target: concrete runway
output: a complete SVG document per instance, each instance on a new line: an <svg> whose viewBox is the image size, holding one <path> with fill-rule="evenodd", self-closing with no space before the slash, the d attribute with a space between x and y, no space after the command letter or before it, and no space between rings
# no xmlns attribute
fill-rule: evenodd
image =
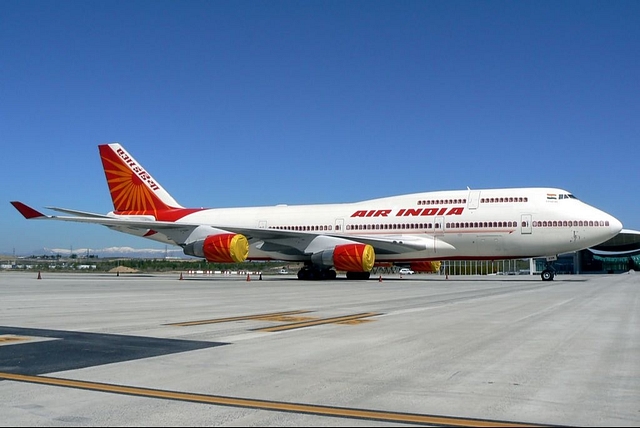
<svg viewBox="0 0 640 428"><path fill-rule="evenodd" d="M433 275L383 275L382 280L357 281L303 282L289 276L246 277L157 275L67 274L0 272L0 426L395 426L416 425L483 426L553 425L574 426L640 426L640 274L561 276L545 283L536 276L445 277Z"/></svg>

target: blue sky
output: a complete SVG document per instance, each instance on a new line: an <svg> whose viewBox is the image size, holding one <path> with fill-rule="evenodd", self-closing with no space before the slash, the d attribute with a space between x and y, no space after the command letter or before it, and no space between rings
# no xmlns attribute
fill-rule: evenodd
<svg viewBox="0 0 640 428"><path fill-rule="evenodd" d="M117 246L164 249L164 245L114 232L101 226L24 220L8 201L19 200L51 214L43 207L56 206L103 213L113 209L98 154L97 144L118 141L184 206L212 207L345 202L431 190L499 187L550 186L566 189L579 198L618 217L626 228L640 230L638 189L640 156L640 2L636 1L128 1L7 1L0 2L0 137L4 154L0 158L0 254L27 253L40 248L99 248Z"/></svg>

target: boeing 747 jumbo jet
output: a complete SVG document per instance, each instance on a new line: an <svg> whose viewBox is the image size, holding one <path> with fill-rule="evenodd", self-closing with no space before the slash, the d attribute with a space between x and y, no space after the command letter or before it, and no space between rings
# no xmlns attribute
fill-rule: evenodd
<svg viewBox="0 0 640 428"><path fill-rule="evenodd" d="M518 188L442 191L409 194L349 203L314 205L285 205L231 208L184 208L118 143L99 145L99 150L114 208L112 212L100 214L53 207L48 208L68 215L46 215L20 202L10 202L25 218L101 224L117 231L183 247L184 254L220 263L236 263L248 260L276 260L305 263L298 273L298 279L335 279L337 271L344 271L349 279L368 279L375 264L410 266L416 272L432 261L455 260L479 260L545 257L549 260L562 253L572 252L597 245L613 237L621 231L622 225L616 218L579 200L567 191L555 188ZM541 274L543 280L552 280L555 272L550 264Z"/></svg>

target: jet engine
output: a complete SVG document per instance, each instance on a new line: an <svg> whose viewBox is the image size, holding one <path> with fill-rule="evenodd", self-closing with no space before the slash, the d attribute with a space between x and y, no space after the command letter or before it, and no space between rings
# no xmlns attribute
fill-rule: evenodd
<svg viewBox="0 0 640 428"><path fill-rule="evenodd" d="M226 263L237 263L245 261L248 255L249 249L248 239L243 235L231 233L210 235L203 239L195 241L184 246L184 254L204 258L209 262Z"/></svg>
<svg viewBox="0 0 640 428"><path fill-rule="evenodd" d="M312 255L311 260L314 265L325 267L335 267L335 269L350 272L369 272L373 267L375 260L375 253L373 247L367 244L354 243L354 244L335 245L334 249L321 251Z"/></svg>

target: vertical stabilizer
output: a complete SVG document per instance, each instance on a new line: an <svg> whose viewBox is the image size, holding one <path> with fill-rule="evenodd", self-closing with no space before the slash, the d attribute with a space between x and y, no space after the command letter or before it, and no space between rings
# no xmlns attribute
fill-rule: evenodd
<svg viewBox="0 0 640 428"><path fill-rule="evenodd" d="M164 188L117 142L109 144L99 145L99 150L106 178L114 206L114 212L118 214L141 215L155 215L159 212L178 208L182 208Z"/></svg>

